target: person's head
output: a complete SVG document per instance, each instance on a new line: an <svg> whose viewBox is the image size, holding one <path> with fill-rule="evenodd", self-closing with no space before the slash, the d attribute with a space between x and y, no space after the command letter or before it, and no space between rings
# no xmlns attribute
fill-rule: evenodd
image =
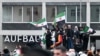
<svg viewBox="0 0 100 56"><path fill-rule="evenodd" d="M64 47L58 47L54 48L54 56L66 56L66 48Z"/></svg>
<svg viewBox="0 0 100 56"><path fill-rule="evenodd" d="M9 52L9 50L7 49L3 49L3 53L6 54L10 53Z"/></svg>
<svg viewBox="0 0 100 56"><path fill-rule="evenodd" d="M48 28L46 29L47 33L50 32L50 29Z"/></svg>
<svg viewBox="0 0 100 56"><path fill-rule="evenodd" d="M83 29L83 27L79 27L79 31L82 31Z"/></svg>
<svg viewBox="0 0 100 56"><path fill-rule="evenodd" d="M100 49L97 49L97 50L96 54L100 54Z"/></svg>
<svg viewBox="0 0 100 56"><path fill-rule="evenodd" d="M63 26L63 29L67 29L67 27L65 23Z"/></svg>
<svg viewBox="0 0 100 56"><path fill-rule="evenodd" d="M71 25L68 25L68 29L71 29Z"/></svg>
<svg viewBox="0 0 100 56"><path fill-rule="evenodd" d="M92 51L88 51L87 55L88 53L88 56L93 56L93 55Z"/></svg>
<svg viewBox="0 0 100 56"><path fill-rule="evenodd" d="M77 31L78 30L78 26L75 26L74 29L75 30Z"/></svg>
<svg viewBox="0 0 100 56"><path fill-rule="evenodd" d="M25 56L53 56L53 53L49 51L38 48L33 48L27 47L23 47L21 48L22 52L22 55Z"/></svg>

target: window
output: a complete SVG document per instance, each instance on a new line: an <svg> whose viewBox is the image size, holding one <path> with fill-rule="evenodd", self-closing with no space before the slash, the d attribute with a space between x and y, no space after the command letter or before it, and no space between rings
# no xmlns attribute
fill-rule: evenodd
<svg viewBox="0 0 100 56"><path fill-rule="evenodd" d="M36 7L34 7L34 15L38 15L38 8Z"/></svg>
<svg viewBox="0 0 100 56"><path fill-rule="evenodd" d="M33 6L33 21L36 22L41 19L42 19L42 6Z"/></svg>
<svg viewBox="0 0 100 56"><path fill-rule="evenodd" d="M58 14L62 12L66 12L65 8L66 9L65 7L67 6L57 6L57 14Z"/></svg>
<svg viewBox="0 0 100 56"><path fill-rule="evenodd" d="M47 16L46 14L47 18L46 16L48 22L53 22L55 17L55 6L47 6L46 12L47 10Z"/></svg>
<svg viewBox="0 0 100 56"><path fill-rule="evenodd" d="M74 16L75 18L75 10L73 8L71 11L71 16Z"/></svg>
<svg viewBox="0 0 100 56"><path fill-rule="evenodd" d="M81 9L81 15L82 21L81 19L82 22L86 22L86 6L83 5ZM81 6L77 6L77 22L80 22L80 7Z"/></svg>
<svg viewBox="0 0 100 56"><path fill-rule="evenodd" d="M96 8L96 18L99 18L99 8Z"/></svg>
<svg viewBox="0 0 100 56"><path fill-rule="evenodd" d="M52 13L51 17L55 17L55 8L52 8Z"/></svg>
<svg viewBox="0 0 100 56"><path fill-rule="evenodd" d="M100 18L99 20L100 14L99 16L100 12L99 6L94 5L96 6L92 5L91 8L91 22L99 22Z"/></svg>
<svg viewBox="0 0 100 56"><path fill-rule="evenodd" d="M32 6L23 6L23 22L32 22Z"/></svg>
<svg viewBox="0 0 100 56"><path fill-rule="evenodd" d="M22 6L14 6L13 9L13 22L22 22Z"/></svg>
<svg viewBox="0 0 100 56"><path fill-rule="evenodd" d="M12 7L10 6L3 6L3 22L11 22L12 20Z"/></svg>
<svg viewBox="0 0 100 56"><path fill-rule="evenodd" d="M77 9L77 16L80 17L80 9Z"/></svg>
<svg viewBox="0 0 100 56"><path fill-rule="evenodd" d="M30 16L30 8L27 8L27 16Z"/></svg>
<svg viewBox="0 0 100 56"><path fill-rule="evenodd" d="M19 9L19 16L22 16L22 9Z"/></svg>
<svg viewBox="0 0 100 56"><path fill-rule="evenodd" d="M67 6L67 21L70 22L76 22L76 16L75 18L76 12L76 6L75 6L69 5L71 6Z"/></svg>

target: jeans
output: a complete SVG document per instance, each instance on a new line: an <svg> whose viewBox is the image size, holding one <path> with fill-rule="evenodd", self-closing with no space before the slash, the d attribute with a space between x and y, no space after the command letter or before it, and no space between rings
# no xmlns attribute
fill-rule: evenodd
<svg viewBox="0 0 100 56"><path fill-rule="evenodd" d="M71 37L68 37L67 41L67 45L68 49L73 48L74 48L73 41Z"/></svg>

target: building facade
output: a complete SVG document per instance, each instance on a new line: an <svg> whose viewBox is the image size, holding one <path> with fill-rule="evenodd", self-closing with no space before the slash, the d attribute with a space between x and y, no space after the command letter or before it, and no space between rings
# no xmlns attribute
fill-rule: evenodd
<svg viewBox="0 0 100 56"><path fill-rule="evenodd" d="M100 0L5 0L0 0L0 50L1 50L6 46L12 50L13 50L16 44L17 44L19 43L14 44L16 43L10 43L10 42L8 43L4 42L4 38L6 38L3 36L17 36L15 35L19 36L23 35L24 36L28 35L32 36L34 35L36 37L42 35L44 31L42 27L38 27L40 28L34 26L29 23L30 22L35 22L39 20L39 19L46 18L46 19L48 23L48 25L53 22L55 15L59 14L61 12L65 12L66 14L66 21L65 19L66 24L71 24L73 26L77 26L75 25L79 26L81 22L82 26L83 26L87 25L96 30L96 33L95 34L90 36L92 39L96 39L92 41L98 42L100 42L95 40L98 39L99 41L100 33L99 35L100 31ZM81 11L81 21L80 18L80 1L81 1L81 6L82 4ZM98 48L100 48L100 46L97 45Z"/></svg>

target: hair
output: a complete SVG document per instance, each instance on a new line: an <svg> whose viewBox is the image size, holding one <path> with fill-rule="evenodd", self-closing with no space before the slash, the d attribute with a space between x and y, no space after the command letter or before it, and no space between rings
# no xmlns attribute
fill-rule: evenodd
<svg viewBox="0 0 100 56"><path fill-rule="evenodd" d="M54 49L59 50L63 51L61 52L66 52L66 48L62 46L57 46L59 47L55 47Z"/></svg>
<svg viewBox="0 0 100 56"><path fill-rule="evenodd" d="M88 51L88 56L93 56L93 53L90 51Z"/></svg>
<svg viewBox="0 0 100 56"><path fill-rule="evenodd" d="M22 47L21 49L23 56L53 56L53 53L49 51L43 49L37 48L31 48L27 46L26 47Z"/></svg>
<svg viewBox="0 0 100 56"><path fill-rule="evenodd" d="M97 49L97 52L100 52L100 49Z"/></svg>
<svg viewBox="0 0 100 56"><path fill-rule="evenodd" d="M4 54L8 54L9 52L9 50L7 49L5 49L3 50Z"/></svg>

